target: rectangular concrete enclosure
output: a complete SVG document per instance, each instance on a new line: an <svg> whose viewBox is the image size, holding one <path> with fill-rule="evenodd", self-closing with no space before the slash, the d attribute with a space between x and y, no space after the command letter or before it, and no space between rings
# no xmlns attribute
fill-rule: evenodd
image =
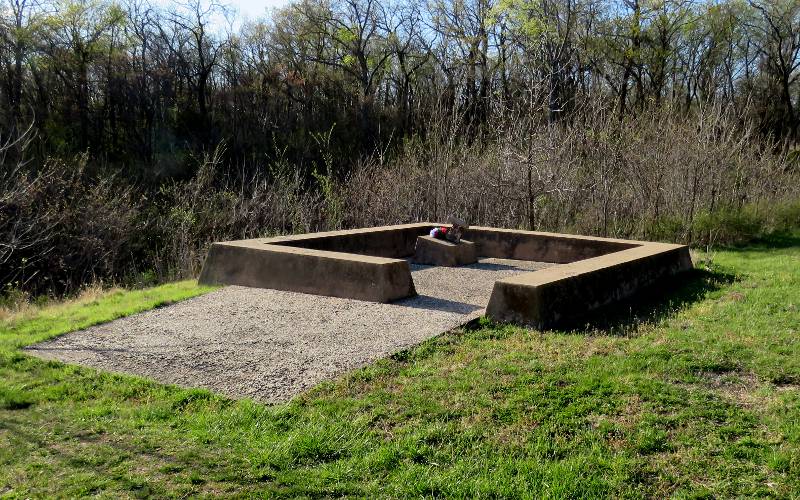
<svg viewBox="0 0 800 500"><path fill-rule="evenodd" d="M495 281L486 312L493 319L545 328L582 317L589 312L634 295L639 290L692 267L688 247L681 245L471 226L463 237L475 244L475 252L482 257L556 263L561 265L537 271L523 273ZM439 224L418 223L412 224L213 243L200 276L200 283L241 285L379 302L390 302L416 294L408 262L414 257L417 238L426 235Z"/></svg>

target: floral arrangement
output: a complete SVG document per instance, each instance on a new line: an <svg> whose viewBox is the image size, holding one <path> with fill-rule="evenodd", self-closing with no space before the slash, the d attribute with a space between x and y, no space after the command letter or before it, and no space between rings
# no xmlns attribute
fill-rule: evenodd
<svg viewBox="0 0 800 500"><path fill-rule="evenodd" d="M430 232L429 235L434 238L443 240L446 239L448 228L444 227L435 227L437 228L433 228Z"/></svg>

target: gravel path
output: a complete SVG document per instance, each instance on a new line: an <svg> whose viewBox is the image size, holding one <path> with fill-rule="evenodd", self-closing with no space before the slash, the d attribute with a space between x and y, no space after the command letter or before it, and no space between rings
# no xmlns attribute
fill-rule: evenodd
<svg viewBox="0 0 800 500"><path fill-rule="evenodd" d="M411 265L418 296L389 304L384 304L264 289L230 286L205 295L70 334L31 347L26 350L38 357L142 376L186 387L203 387L234 397L247 397L270 403L285 401L323 381L387 356L445 332L483 314L495 279L551 266L536 262L483 259L477 264L456 268L432 267Z"/></svg>

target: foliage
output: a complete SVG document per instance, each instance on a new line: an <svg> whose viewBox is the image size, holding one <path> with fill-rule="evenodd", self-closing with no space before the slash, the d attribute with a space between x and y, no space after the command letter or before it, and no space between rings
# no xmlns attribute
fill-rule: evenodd
<svg viewBox="0 0 800 500"><path fill-rule="evenodd" d="M86 154L66 161L50 159L35 174L19 169L6 170L0 177L0 233L3 243L0 247L0 279L3 287L30 290L36 292L75 290L87 283L126 272L132 257L137 256L141 244L138 223L140 203L134 189L113 175L87 173Z"/></svg>

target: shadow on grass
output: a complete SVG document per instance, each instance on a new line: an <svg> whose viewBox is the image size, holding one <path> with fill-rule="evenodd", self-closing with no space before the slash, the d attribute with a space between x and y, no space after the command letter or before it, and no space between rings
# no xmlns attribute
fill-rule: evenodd
<svg viewBox="0 0 800 500"><path fill-rule="evenodd" d="M640 291L634 300L626 300L604 308L571 324L563 324L558 328L550 331L580 335L598 335L635 336L640 325L656 323L673 315L682 309L704 299L707 295L739 280L739 276L718 267L711 270L694 269L680 275L661 281L656 286ZM458 328L409 348L400 351L390 356L393 361L404 363L421 360L433 354L463 341L464 336L471 337L476 336L498 338L513 334L519 327L512 324L496 323L484 316L472 320Z"/></svg>
<svg viewBox="0 0 800 500"><path fill-rule="evenodd" d="M707 295L739 280L739 276L724 269L718 267L710 270L694 268L690 271L661 281L656 285L640 290L634 297L618 302L571 322L562 323L556 330L582 334L589 333L622 336L634 335L639 325L657 323L685 308L704 299Z"/></svg>
<svg viewBox="0 0 800 500"><path fill-rule="evenodd" d="M638 292L635 298L625 300L603 308L570 324L566 323L553 330L562 333L626 336L635 336L642 325L657 323L673 316L681 310L703 300L708 295L740 280L740 276L720 266L714 266L710 269L696 269L662 281L656 285ZM450 332L394 354L391 359L401 362L421 359L448 345L460 342L462 335L485 334L491 330L499 335L511 335L517 327L510 324L495 323L485 316L473 320ZM739 246L714 249L729 251L746 251L800 247L800 233L775 233L767 237Z"/></svg>
<svg viewBox="0 0 800 500"><path fill-rule="evenodd" d="M626 336L633 334L640 325L647 323L656 323L673 315L678 311L704 298L708 293L716 291L739 280L739 276L719 266L715 266L711 269L698 269L661 281L656 285L638 292L636 296L606 307L570 323L562 323L557 330L584 334L588 333ZM800 247L800 232L778 232L742 245L721 247L715 250L734 252L759 251Z"/></svg>

